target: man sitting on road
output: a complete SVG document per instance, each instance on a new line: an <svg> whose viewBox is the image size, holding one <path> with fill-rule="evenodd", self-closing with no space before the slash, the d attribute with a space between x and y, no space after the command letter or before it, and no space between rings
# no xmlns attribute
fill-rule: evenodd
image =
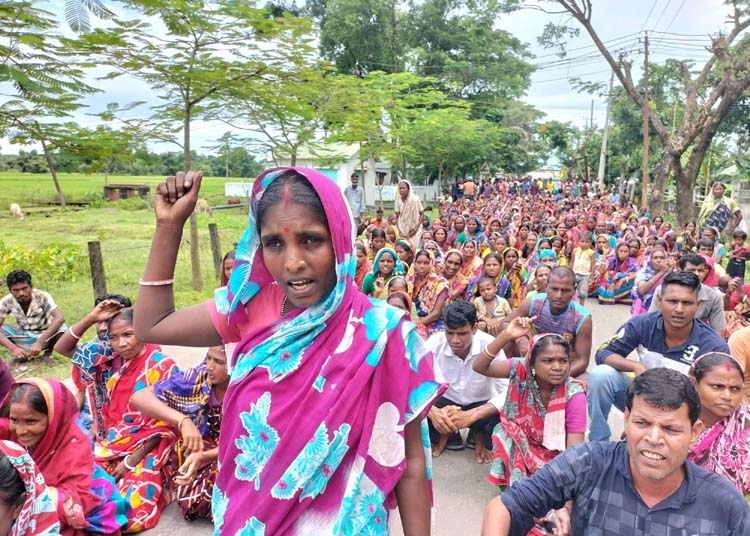
<svg viewBox="0 0 750 536"><path fill-rule="evenodd" d="M573 348L573 353L570 371L571 377L577 377L586 372L589 362L592 343L592 315L576 300L575 273L568 267L556 267L549 272L546 293L538 294L527 298L500 324L503 329L516 317L533 317L533 333L554 333L563 336ZM504 349L507 355L520 356L528 354L528 339L522 339Z"/></svg>
<svg viewBox="0 0 750 536"><path fill-rule="evenodd" d="M561 534L584 535L664 535L669 534L744 535L750 532L750 510L744 498L730 482L687 461L688 450L702 431L700 398L690 379L677 371L657 367L643 373L632 382L627 391L625 418L626 441L581 443L563 452L530 478L514 485L500 496L492 500L485 511L482 536L526 534L533 525L533 518L542 516L551 509L560 509L568 503L569 517L563 513L554 521Z"/></svg>
<svg viewBox="0 0 750 536"><path fill-rule="evenodd" d="M679 270L696 274L701 282L698 298L698 307L695 318L707 324L723 337L726 326L726 320L724 312L724 294L718 290L703 284L709 272L708 263L704 257L695 253L688 253L681 257L678 264ZM658 286L655 293L656 298L651 303L649 312L660 311L660 303L658 297L661 293L661 286Z"/></svg>
<svg viewBox="0 0 750 536"><path fill-rule="evenodd" d="M45 361L51 358L54 344L65 330L63 314L49 293L33 288L31 274L22 270L15 270L8 274L6 280L10 293L0 300L0 343L8 349L17 361L25 361L42 354ZM4 319L11 314L16 321L16 326L4 324Z"/></svg>
<svg viewBox="0 0 750 536"><path fill-rule="evenodd" d="M607 420L613 404L621 410L625 408L625 397L633 373L636 377L651 368L666 367L676 370L686 375L693 362L702 355L711 352L730 352L726 342L713 330L695 318L698 307L700 284L698 276L689 272L678 271L665 275L661 287L660 304L661 312L653 312L633 317L621 327L613 338L601 345L595 356L597 365L590 373L587 395L591 423L589 439L593 441L609 441L611 433ZM637 352L638 360L626 359L633 350Z"/></svg>
<svg viewBox="0 0 750 536"><path fill-rule="evenodd" d="M77 398L81 411L79 420L85 430L91 430L93 435L102 439L106 430L103 425L103 409L109 402L107 390L107 380L122 367L121 359L115 359L108 338L108 322L120 309L131 307L131 300L124 296L112 294L95 299L95 306L84 318L74 325L59 339L54 348L56 352L71 358L74 366L71 375L78 392ZM77 344L91 326L95 326L96 335L89 343Z"/></svg>
<svg viewBox="0 0 750 536"><path fill-rule="evenodd" d="M433 456L437 457L447 448L451 450L462 450L464 445L458 430L469 428L467 446L474 449L476 463L488 463L492 461L492 431L499 422L499 413L504 403L509 380L493 379L475 372L472 365L494 337L477 329L477 316L475 307L468 301L459 300L446 306L443 313L445 331L433 334L426 342L433 354L436 366L450 387L437 401L428 413L428 420ZM505 358L501 351L499 359Z"/></svg>

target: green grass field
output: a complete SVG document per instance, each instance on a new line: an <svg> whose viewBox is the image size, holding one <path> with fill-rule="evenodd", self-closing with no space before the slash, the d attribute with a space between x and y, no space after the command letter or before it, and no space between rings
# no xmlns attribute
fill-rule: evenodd
<svg viewBox="0 0 750 536"><path fill-rule="evenodd" d="M17 203L22 206L27 205L49 203L57 203L57 196L52 179L49 174L34 174L11 172L0 172L0 208L4 209L11 203ZM61 173L59 177L60 184L67 201L76 202L90 199L93 194L103 194L104 174L69 174ZM201 196L213 203L224 199L224 182L238 182L243 179L229 179L214 177L205 177L202 185ZM163 181L165 177L129 176L110 175L107 183L149 184L153 189L158 183Z"/></svg>
<svg viewBox="0 0 750 536"><path fill-rule="evenodd" d="M8 272L15 269L30 269L35 287L51 292L70 325L78 321L93 305L94 294L88 265L87 242L97 240L101 243L108 292L123 294L135 299L140 277L145 265L154 228L153 210L143 208L135 211L131 200L111 203L100 203L102 208L46 208L42 211L24 208L25 220L17 220L11 217L8 206L12 201L24 207L53 200L56 196L51 178L47 176L0 172L0 224L3 230L0 240L6 247L20 246L28 250L42 248L56 244L71 244L80 256L80 270L61 278L50 278L43 268L32 269L3 261L0 271L3 281ZM187 225L176 269L175 300L179 308L208 299L218 283L214 273L207 223L214 222L218 226L222 251L227 252L239 239L247 223L246 209L215 210L213 217L199 216L201 260L204 289L199 292L192 290ZM81 200L95 192L101 193L104 182L101 175L62 174L60 178L63 190L70 201ZM204 178L200 197L206 198L211 205L225 204L224 178ZM110 183L147 183L154 186L164 178L158 177L113 177L108 178ZM52 371L44 371L45 375L64 376L69 373L69 365L63 363ZM92 329L85 337L94 336Z"/></svg>

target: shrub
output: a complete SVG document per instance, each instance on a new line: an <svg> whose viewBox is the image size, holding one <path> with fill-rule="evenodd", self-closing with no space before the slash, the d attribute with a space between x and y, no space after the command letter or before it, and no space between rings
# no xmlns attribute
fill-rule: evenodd
<svg viewBox="0 0 750 536"><path fill-rule="evenodd" d="M54 244L41 247L29 248L20 245L7 247L4 243L0 242L0 275L3 279L6 274L13 270L23 269L29 272L36 279L47 282L52 281L74 281L80 276L88 272L86 261L87 257L80 247L72 244Z"/></svg>

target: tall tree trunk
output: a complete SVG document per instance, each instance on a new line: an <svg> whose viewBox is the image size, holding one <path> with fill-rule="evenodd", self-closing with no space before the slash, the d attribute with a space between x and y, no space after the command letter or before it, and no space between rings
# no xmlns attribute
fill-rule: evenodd
<svg viewBox="0 0 750 536"><path fill-rule="evenodd" d="M396 7L396 0L392 0L390 8L390 35L389 44L391 60L391 73L395 73L398 72L397 57L397 53L396 49L397 43L397 30Z"/></svg>
<svg viewBox="0 0 750 536"><path fill-rule="evenodd" d="M662 215L664 210L664 195L668 178L671 171L672 163L672 154L666 147L662 153L661 158L657 166L656 171L651 181L651 189L649 193L648 206L649 210L652 215Z"/></svg>
<svg viewBox="0 0 750 536"><path fill-rule="evenodd" d="M196 213L194 210L189 219L190 233L190 252L193 289L197 291L201 291L203 287L203 283L200 262L199 233ZM191 108L187 103L184 110L184 119L183 123L184 137L183 146L184 168L186 172L191 170L192 163L191 158L190 134Z"/></svg>
<svg viewBox="0 0 750 536"><path fill-rule="evenodd" d="M676 209L677 217L677 224L682 227L689 221L693 221L694 210L693 187L695 183L695 177L691 177L691 170L682 166L678 155L673 160L673 169L675 177L677 196L677 205Z"/></svg>
<svg viewBox="0 0 750 536"><path fill-rule="evenodd" d="M442 196L443 189L442 186L443 162L439 163L438 171L437 186L438 190L437 193L438 197Z"/></svg>
<svg viewBox="0 0 750 536"><path fill-rule="evenodd" d="M60 186L56 170L56 168L48 147L45 141L41 140L43 150L48 166L50 172L57 192L59 202L62 208L66 208L66 203L65 198Z"/></svg>

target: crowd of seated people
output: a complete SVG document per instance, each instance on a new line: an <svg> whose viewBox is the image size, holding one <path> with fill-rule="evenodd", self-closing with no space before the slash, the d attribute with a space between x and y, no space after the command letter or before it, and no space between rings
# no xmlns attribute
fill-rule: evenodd
<svg viewBox="0 0 750 536"><path fill-rule="evenodd" d="M434 215L427 214L406 180L400 184L395 214L358 217L352 282L372 300L387 302L413 323L433 358L436 376L447 388L424 415L433 458L449 450L472 449L476 463L489 466L488 481L499 492L485 513L485 534L561 534L606 524L600 491L610 488L623 496L618 508L659 524L664 518L652 507L680 489L686 494L672 509L685 516L705 515L713 534L750 532L746 500L750 495L750 286L745 283L748 251L737 213L719 210L724 185L717 184L699 219L674 229L669 222L605 195L585 194L573 183L547 188L530 180L483 183L469 196L443 197ZM33 287L29 273L17 269L6 276L9 294L0 301L0 340L13 364L0 363L0 534L117 534L155 528L165 507L175 500L186 520L212 520L212 494L220 464L220 433L234 350L232 345L211 346L198 366L181 371L159 346L137 338L131 299L118 295L101 296L87 315L69 327L51 295ZM49 357L53 350L71 359L71 382L36 377L15 381L11 373L30 360ZM630 308L632 316L592 354L594 319L586 302ZM611 435L609 420L612 405L625 412L625 442ZM228 286L235 259L234 250L223 259L221 285ZM623 490L616 472L633 480L637 492ZM656 484L661 478L674 486L667 492ZM699 505L695 494L712 498ZM692 530L691 521L676 529ZM16 325L3 323L11 315ZM93 326L94 338L84 338Z"/></svg>

